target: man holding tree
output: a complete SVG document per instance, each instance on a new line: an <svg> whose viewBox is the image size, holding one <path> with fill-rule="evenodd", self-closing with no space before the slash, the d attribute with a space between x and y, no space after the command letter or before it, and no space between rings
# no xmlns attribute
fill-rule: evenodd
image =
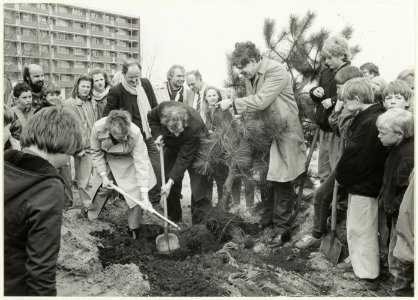
<svg viewBox="0 0 418 300"><path fill-rule="evenodd" d="M284 66L278 62L261 56L254 43L250 42L236 43L232 56L232 65L236 67L237 71L245 77L246 97L222 100L219 105L224 111L232 106L236 115L246 112L262 111L265 119L272 120L277 124L277 131L274 139L271 144L267 180L271 182L271 186L267 192L267 198L264 203L264 210L259 223L262 228L273 226L279 235L274 239L280 244L287 242L290 238L291 220L295 197L292 181L305 171L306 155L306 148L304 142L302 127L298 115L298 109L294 96L290 77Z"/></svg>

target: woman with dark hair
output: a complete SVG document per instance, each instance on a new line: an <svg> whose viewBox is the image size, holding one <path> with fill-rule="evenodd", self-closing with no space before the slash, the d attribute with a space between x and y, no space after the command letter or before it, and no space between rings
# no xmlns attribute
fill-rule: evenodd
<svg viewBox="0 0 418 300"><path fill-rule="evenodd" d="M80 124L82 129L83 145L83 150L74 155L75 173L79 193L84 209L88 209L91 204L91 199L87 190L87 189L92 171L92 165L91 158L88 154L90 153L90 138L93 126L97 119L97 115L94 108L94 104L92 102L92 95L93 79L87 73L79 77L75 82L71 95L73 96L64 102L64 106L70 108L74 113Z"/></svg>
<svg viewBox="0 0 418 300"><path fill-rule="evenodd" d="M101 119L103 116L103 112L105 108L107 103L107 99L109 91L112 86L107 74L104 70L100 69L94 69L88 74L93 78L92 100L94 101L97 111L98 119Z"/></svg>
<svg viewBox="0 0 418 300"><path fill-rule="evenodd" d="M111 190L108 189L109 182L113 181L130 195L134 198L142 201L147 205L152 207L148 197L148 192L156 183L156 179L147 152L147 148L140 130L136 125L131 122L131 118L128 112L123 110L112 110L107 117L101 119L95 123L93 129L91 137L91 152L93 165L96 171L93 180L92 194L95 194L92 205L88 211L88 216L90 220L96 219L99 215L102 209L111 195ZM131 235L135 240L137 237L137 230L140 223L142 211L140 207L134 202L126 198L129 209L128 216L128 223Z"/></svg>

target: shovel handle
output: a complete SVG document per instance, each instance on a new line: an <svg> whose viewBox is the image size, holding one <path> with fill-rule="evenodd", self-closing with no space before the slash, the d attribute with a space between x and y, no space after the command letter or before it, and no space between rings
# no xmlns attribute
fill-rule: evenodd
<svg viewBox="0 0 418 300"><path fill-rule="evenodd" d="M334 185L333 194L332 205L331 224L331 232L335 232L336 228L336 224L337 206L338 192L339 188L338 185L337 180L335 180ZM341 137L339 153L340 157L341 157L344 150L344 141L343 137Z"/></svg>
<svg viewBox="0 0 418 300"><path fill-rule="evenodd" d="M112 183L110 183L109 186L124 196L124 197L128 198L136 203L143 209L150 212L160 218L165 221L165 224L169 223L173 226L178 229L180 229L180 227L176 224L167 218L168 217L163 216L159 213L153 208L150 208L146 206L139 200L132 197L123 190Z"/></svg>

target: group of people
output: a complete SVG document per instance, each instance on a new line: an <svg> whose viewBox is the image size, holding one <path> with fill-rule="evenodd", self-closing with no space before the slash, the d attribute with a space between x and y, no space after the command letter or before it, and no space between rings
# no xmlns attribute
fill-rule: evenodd
<svg viewBox="0 0 418 300"><path fill-rule="evenodd" d="M238 74L245 77L246 96L225 100L217 87L206 85L199 70L186 71L181 65L174 65L167 71L167 82L154 88L147 78L141 78L141 65L134 58L124 61L120 76L114 76L112 84L104 70L96 69L77 78L70 99L61 99L59 86L54 83L44 84L43 69L36 65L25 66L22 82L14 86L4 107L5 212L5 295L56 295L55 270L59 247L62 207L73 205L70 156L74 157L75 178L85 217L91 220L98 218L107 201L112 197L111 182L145 205L161 211L161 194L167 195L168 217L175 222L182 222L182 180L187 169L190 177L192 223L200 223L212 205L212 191L214 178L221 196L225 176L200 174L194 165L203 137L213 132L221 119L232 120L232 115L260 112L277 125L277 136L272 140L268 157L267 185L262 203L263 210L259 223L261 228L274 227L276 234L275 241L281 244L290 241L295 197L293 181L305 172L307 159L304 136L290 76L283 64L263 56L253 42L236 43L232 56L232 63ZM413 199L410 195L412 184L408 179L413 169L413 115L405 109L412 106L412 93L407 84L399 80L386 84L377 78L378 72L373 64L366 64L360 68L350 66L348 44L343 38L335 37L328 39L322 51L327 66L320 75L319 86L312 89L310 98L318 104L316 122L320 128L319 175L322 183L315 195L315 221L312 234L295 244L303 249L318 244L327 232L327 219L335 180L348 195L347 214L347 236L352 266L356 275L369 283L379 276L379 251L388 253L389 267L398 281L396 290L409 292L413 259L410 252L411 243L410 208ZM136 240L143 211L133 200L125 199L129 208L128 223L131 236ZM160 164L160 151L164 153L164 168ZM344 210L344 197L340 196L340 208ZM162 182L161 169L164 169L166 182ZM404 285L399 289L399 277Z"/></svg>

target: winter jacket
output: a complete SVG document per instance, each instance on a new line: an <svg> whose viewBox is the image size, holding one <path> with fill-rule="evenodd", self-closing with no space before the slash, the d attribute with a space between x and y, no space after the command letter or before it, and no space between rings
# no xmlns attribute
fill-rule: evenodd
<svg viewBox="0 0 418 300"><path fill-rule="evenodd" d="M350 65L350 62L346 62L336 70L329 68L324 69L320 74L318 85L310 90L310 96L313 101L318 105L316 109L315 117L315 121L319 126L322 130L330 132L333 131L329 123L328 118L331 114L333 110L337 100L337 83L335 79L336 74L343 68ZM322 87L324 91L324 95L320 98L315 96L312 92L318 87ZM327 109L324 108L321 103L323 100L331 98L332 102L332 106Z"/></svg>
<svg viewBox="0 0 418 300"><path fill-rule="evenodd" d="M4 292L6 296L56 296L56 266L60 244L62 216L62 211L64 200L64 184L56 169L47 161L26 149L25 151L7 150L4 154Z"/></svg>
<svg viewBox="0 0 418 300"><path fill-rule="evenodd" d="M132 118L132 122L141 129L142 134L143 132L141 120L139 109L137 103L137 96L130 93L123 87L122 82L110 89L107 99L107 103L105 108L103 112L103 117L108 116L111 110L122 109L128 111ZM155 96L154 91L148 79L144 78L140 78L142 86L146 94L151 108L157 107L157 101Z"/></svg>
<svg viewBox="0 0 418 300"><path fill-rule="evenodd" d="M90 139L92 131L94 124L97 120L97 112L92 101L93 100L88 100L84 101L79 98L73 99L75 98L69 98L64 102L64 106L70 108L74 112L77 119L80 123L82 130L83 149L90 149Z"/></svg>
<svg viewBox="0 0 418 300"><path fill-rule="evenodd" d="M376 125L376 118L385 111L380 104L374 104L364 110L359 112L354 118L350 127L350 135L347 140L345 149L336 167L336 179L339 184L347 188L348 193L369 197L377 197L382 186L385 160L387 156L387 151L378 138L378 131Z"/></svg>
<svg viewBox="0 0 418 300"><path fill-rule="evenodd" d="M414 139L412 137L403 140L401 143L390 150L385 165L382 189L381 190L378 198L380 207L382 207L387 214L395 214L396 218L404 194L409 184L409 177L414 167Z"/></svg>
<svg viewBox="0 0 418 300"><path fill-rule="evenodd" d="M195 156L199 149L202 135L207 134L207 130L203 121L199 114L196 110L184 103L173 101L164 101L148 113L148 119L152 135L155 139L162 134L164 143L167 148L167 151L178 153L176 160L172 169L169 171L167 179L170 178L175 182L180 184L185 171L191 166L195 159ZM162 112L165 108L171 106L183 107L187 109L189 116L188 125L181 134L177 137L173 134L164 126L161 123Z"/></svg>

